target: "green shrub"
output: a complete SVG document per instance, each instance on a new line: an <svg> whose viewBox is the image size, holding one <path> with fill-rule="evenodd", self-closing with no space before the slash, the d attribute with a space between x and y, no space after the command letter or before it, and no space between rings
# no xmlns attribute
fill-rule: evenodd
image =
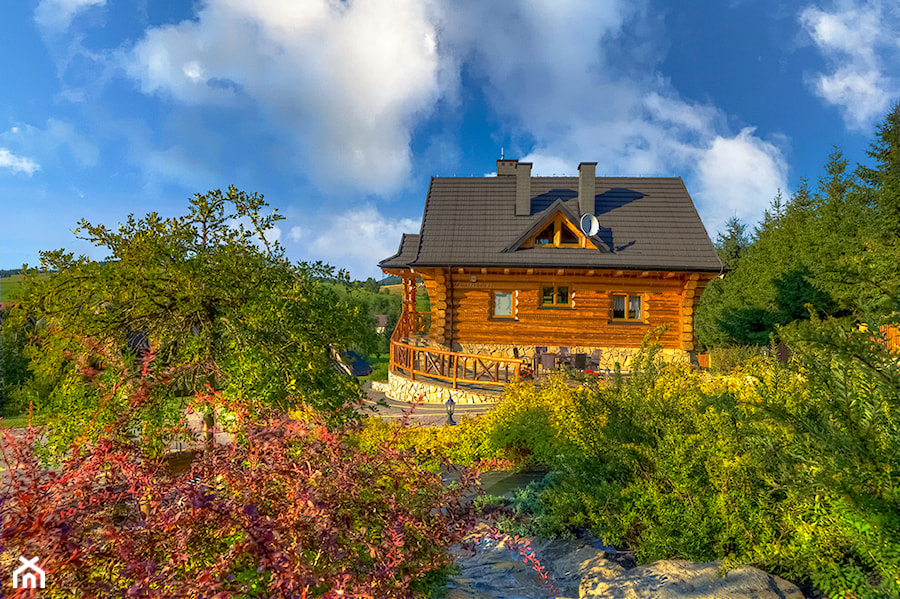
<svg viewBox="0 0 900 599"><path fill-rule="evenodd" d="M896 597L900 589L900 493L900 408L897 401L899 377L897 355L888 353L875 334L860 331L836 321L813 322L783 333L797 358L787 367L765 357L754 357L733 368L729 376L713 376L682 365L665 365L656 358L656 349L648 346L632 363L632 375L589 393L571 393L572 405L563 410L543 405L542 417L527 421L542 439L524 444L536 455L545 455L549 438L570 453L556 464L559 471L543 485L531 487L513 499L517 508L533 514L526 531L563 537L579 527L634 550L640 562L673 557L697 560L726 559L727 564L751 563L795 580L810 581L835 597ZM507 432L492 435L519 440L521 425L519 417L494 419L494 425L512 424ZM510 413L527 414L536 408L524 401ZM561 411L572 416L569 422L551 417Z"/></svg>
<svg viewBox="0 0 900 599"><path fill-rule="evenodd" d="M754 345L737 345L733 346L713 348L709 350L709 366L711 371L716 374L728 374L741 365L758 356L762 355L762 347Z"/></svg>

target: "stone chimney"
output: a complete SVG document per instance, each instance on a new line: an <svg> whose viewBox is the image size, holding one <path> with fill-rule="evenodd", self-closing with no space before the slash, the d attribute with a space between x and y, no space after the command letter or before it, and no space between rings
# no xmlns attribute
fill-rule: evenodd
<svg viewBox="0 0 900 599"><path fill-rule="evenodd" d="M497 172L498 176L511 175L515 175L517 170L517 166L518 160L514 159L501 159L503 158L497 160Z"/></svg>
<svg viewBox="0 0 900 599"><path fill-rule="evenodd" d="M579 209L582 214L595 214L595 174L596 162L581 162L578 168L579 172L578 195Z"/></svg>
<svg viewBox="0 0 900 599"><path fill-rule="evenodd" d="M531 212L531 173L532 163L527 163L523 162L517 164L516 175L516 216L530 216Z"/></svg>

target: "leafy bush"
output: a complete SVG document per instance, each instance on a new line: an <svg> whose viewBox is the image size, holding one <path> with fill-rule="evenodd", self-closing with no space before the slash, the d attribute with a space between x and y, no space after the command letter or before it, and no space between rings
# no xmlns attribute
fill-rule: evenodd
<svg viewBox="0 0 900 599"><path fill-rule="evenodd" d="M141 596L150 598L179 597L255 598L260 597L410 597L429 584L428 572L445 572L451 561L446 547L460 540L474 521L462 498L472 491L474 472L465 471L458 486L447 489L438 477L422 468L420 459L387 440L360 448L353 423L331 430L310 410L304 420L273 416L255 421L242 406L225 402L220 394L199 396L196 407L231 413L233 444L206 446L183 475L173 474L165 458L149 453L135 434L133 413L147 402L156 381L147 361L140 376L122 383L131 390L121 416L94 442L76 441L56 470L43 469L34 451L37 433L33 428L22 439L6 434L2 448L7 469L0 488L0 565L7 566L19 555L37 555L48 574L47 596L56 598Z"/></svg>
<svg viewBox="0 0 900 599"><path fill-rule="evenodd" d="M713 348L709 350L709 366L711 371L716 374L727 374L755 357L762 355L760 346L750 345L737 346L732 346Z"/></svg>
<svg viewBox="0 0 900 599"><path fill-rule="evenodd" d="M510 428L506 432L491 431L491 438L517 439L529 426L542 438L527 445L534 455L548 455L547 438L567 457L554 463L558 471L514 498L518 509L532 514L527 531L563 536L580 527L633 550L640 562L679 557L695 560L726 559L728 564L751 563L796 580L808 580L835 597L896 597L900 589L900 494L900 409L897 399L900 368L897 355L886 351L873 324L869 333L836 321L819 322L814 316L809 324L782 331L797 358L788 367L763 357L752 358L726 376L712 376L683 365L665 365L655 358L656 348L648 347L632 362L632 373L590 393L571 392L572 405L555 411L572 417L554 418L549 404L523 402L492 422Z"/></svg>
<svg viewBox="0 0 900 599"><path fill-rule="evenodd" d="M10 321L9 310L3 310L0 319L4 324L0 328L0 409L3 416L15 416L28 410L28 402L23 400L21 395L15 395L18 387L32 381L28 368L28 359L25 354L25 347L28 340L28 327L23 323Z"/></svg>

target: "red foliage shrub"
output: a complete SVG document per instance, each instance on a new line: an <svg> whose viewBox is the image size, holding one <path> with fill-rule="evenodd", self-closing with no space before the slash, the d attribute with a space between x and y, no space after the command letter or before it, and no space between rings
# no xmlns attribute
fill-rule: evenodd
<svg viewBox="0 0 900 599"><path fill-rule="evenodd" d="M155 458L126 433L135 425L125 416L94 444L73 446L65 460L52 470L42 466L34 452L36 430L18 438L5 431L1 447L6 468L0 488L0 568L7 573L19 556L38 556L40 565L47 573L47 586L40 597L248 598L255 597L412 597L414 580L451 562L446 548L459 541L475 523L470 501L476 472L464 471L460 485L446 488L438 476L421 469L415 456L386 441L374 452L358 448L352 426L331 430L313 415L306 422L273 415L267 419L251 418L240 405L224 406L234 416L233 443L199 450L188 472L173 475L165 458ZM133 407L148 397L149 357L133 385ZM221 398L211 393L197 400L221 408ZM32 591L21 590L11 596L31 596Z"/></svg>

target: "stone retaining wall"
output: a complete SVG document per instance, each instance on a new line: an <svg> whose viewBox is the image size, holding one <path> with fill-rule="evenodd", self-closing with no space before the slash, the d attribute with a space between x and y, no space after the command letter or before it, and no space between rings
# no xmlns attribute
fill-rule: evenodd
<svg viewBox="0 0 900 599"><path fill-rule="evenodd" d="M579 353L585 353L589 355L596 349L600 349L602 353L598 369L606 369L613 370L618 362L623 370L628 370L631 359L638 352L640 348L625 348L582 346L574 346L569 348L572 354ZM528 345L464 343L462 344L455 344L454 351L465 353L500 356L514 358L514 349L518 349L519 357L530 358L534 354L535 346ZM678 349L661 349L660 356L667 362L690 362L690 355L689 351ZM548 346L548 352L558 353L559 346Z"/></svg>
<svg viewBox="0 0 900 599"><path fill-rule="evenodd" d="M413 381L403 376L390 372L386 391L383 387L376 389L374 382L373 390L383 391L389 398L400 401L414 401L422 394L424 403L443 403L452 397L454 402L463 404L492 403L497 401L497 396L488 395L460 389L447 388L420 381Z"/></svg>

